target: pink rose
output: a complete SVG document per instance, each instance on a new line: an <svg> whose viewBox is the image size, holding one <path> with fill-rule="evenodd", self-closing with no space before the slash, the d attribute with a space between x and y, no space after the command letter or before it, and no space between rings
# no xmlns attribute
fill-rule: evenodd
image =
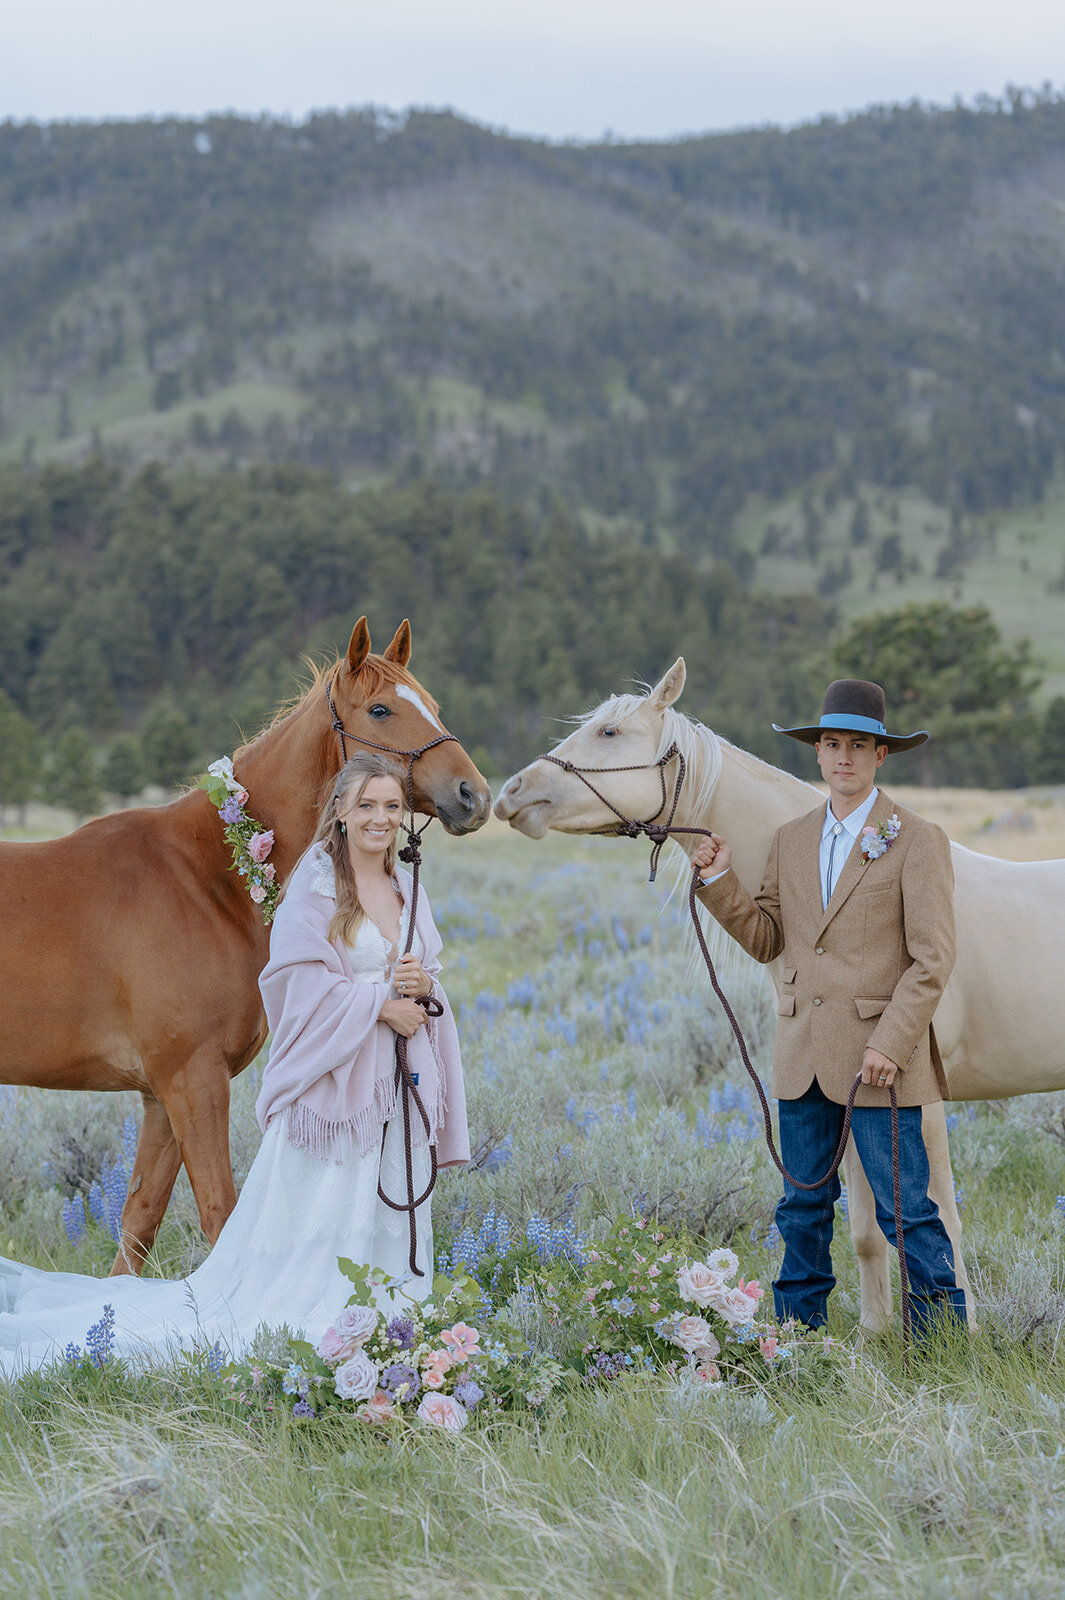
<svg viewBox="0 0 1065 1600"><path fill-rule="evenodd" d="M238 806L243 807L247 802L249 798L249 794L247 790L242 787L238 787L235 791L230 791L235 795Z"/></svg>
<svg viewBox="0 0 1065 1600"><path fill-rule="evenodd" d="M459 1321L452 1329L443 1331L440 1336L444 1345L450 1350L456 1364L466 1361L473 1355L480 1354L479 1331Z"/></svg>
<svg viewBox="0 0 1065 1600"><path fill-rule="evenodd" d="M254 862L261 864L266 861L274 845L274 833L272 829L253 834L248 842L248 852Z"/></svg>
<svg viewBox="0 0 1065 1600"><path fill-rule="evenodd" d="M317 1353L325 1362L336 1365L347 1359L353 1354L356 1347L349 1341L341 1339L334 1327L329 1327L317 1345Z"/></svg>
<svg viewBox="0 0 1065 1600"><path fill-rule="evenodd" d="M428 1352L427 1363L438 1368L445 1373L459 1363L455 1355L447 1349L438 1349Z"/></svg>
<svg viewBox="0 0 1065 1600"><path fill-rule="evenodd" d="M699 1381L710 1384L716 1384L721 1381L719 1368L712 1360L702 1362L695 1370L695 1376Z"/></svg>
<svg viewBox="0 0 1065 1600"><path fill-rule="evenodd" d="M703 1307L713 1304L716 1297L727 1291L727 1279L723 1272L713 1269L704 1263L695 1262L681 1269L677 1275L678 1288L682 1298Z"/></svg>
<svg viewBox="0 0 1065 1600"><path fill-rule="evenodd" d="M273 882L276 876L276 869L273 863L268 863L263 866L262 875L265 881L269 883Z"/></svg>
<svg viewBox="0 0 1065 1600"><path fill-rule="evenodd" d="M379 1373L377 1365L360 1349L335 1372L335 1391L339 1398L347 1400L369 1400L375 1393L378 1386Z"/></svg>
<svg viewBox="0 0 1065 1600"><path fill-rule="evenodd" d="M670 1341L690 1355L705 1348L711 1355L716 1353L717 1343L709 1325L702 1317L688 1315L679 1319L670 1335Z"/></svg>
<svg viewBox="0 0 1065 1600"><path fill-rule="evenodd" d="M372 1424L380 1424L389 1422L395 1418L397 1414L391 1397L386 1391L378 1390L368 1402L356 1411L356 1417L360 1420Z"/></svg>
<svg viewBox="0 0 1065 1600"><path fill-rule="evenodd" d="M249 895L256 904L262 903L265 898L265 889L263 885L258 883L252 883L249 888Z"/></svg>
<svg viewBox="0 0 1065 1600"><path fill-rule="evenodd" d="M418 1406L416 1414L423 1423L432 1424L451 1432L458 1432L467 1426L468 1415L464 1406L452 1397L439 1394L431 1394L426 1396Z"/></svg>
<svg viewBox="0 0 1065 1600"><path fill-rule="evenodd" d="M375 1330L379 1320L379 1313L372 1307L356 1305L344 1308L336 1317L333 1324L323 1336L317 1348L317 1352L323 1360L331 1363L347 1361L360 1349Z"/></svg>

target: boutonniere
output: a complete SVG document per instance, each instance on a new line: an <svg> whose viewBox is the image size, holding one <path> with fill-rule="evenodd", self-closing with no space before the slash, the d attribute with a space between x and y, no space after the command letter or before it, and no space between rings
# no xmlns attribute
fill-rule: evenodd
<svg viewBox="0 0 1065 1600"><path fill-rule="evenodd" d="M901 829L901 822L897 815L893 814L887 820L877 825L868 825L862 829L861 844L862 854L870 861L880 858L895 841Z"/></svg>

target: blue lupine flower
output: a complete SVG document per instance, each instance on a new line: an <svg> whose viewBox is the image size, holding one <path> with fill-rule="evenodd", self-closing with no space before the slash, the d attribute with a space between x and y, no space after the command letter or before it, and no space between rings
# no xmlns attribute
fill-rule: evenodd
<svg viewBox="0 0 1065 1600"><path fill-rule="evenodd" d="M82 1353L80 1347L71 1342L66 1347L64 1353L64 1360L73 1367L77 1367L80 1363Z"/></svg>
<svg viewBox="0 0 1065 1600"><path fill-rule="evenodd" d="M208 1367L213 1377L218 1378L224 1363L225 1353L220 1341L216 1341L208 1353L207 1358Z"/></svg>
<svg viewBox="0 0 1065 1600"><path fill-rule="evenodd" d="M89 1328L86 1335L86 1350L93 1365L101 1370L112 1357L115 1320L114 1307L106 1304L101 1319Z"/></svg>
<svg viewBox="0 0 1065 1600"><path fill-rule="evenodd" d="M1065 1216L1065 1194L1057 1197L1055 1204L1055 1210L1060 1216Z"/></svg>
<svg viewBox="0 0 1065 1600"><path fill-rule="evenodd" d="M86 1222L84 1202L82 1195L78 1192L72 1199L63 1201L62 1216L64 1226L68 1239L72 1243L79 1243L86 1233Z"/></svg>

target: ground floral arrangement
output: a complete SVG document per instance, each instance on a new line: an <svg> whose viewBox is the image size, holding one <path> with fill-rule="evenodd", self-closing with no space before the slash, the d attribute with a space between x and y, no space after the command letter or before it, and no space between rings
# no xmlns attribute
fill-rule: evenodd
<svg viewBox="0 0 1065 1600"><path fill-rule="evenodd" d="M735 1252L721 1248L698 1261L643 1218L621 1221L597 1245L528 1261L518 1251L508 1265L515 1287L498 1309L491 1309L482 1283L461 1269L454 1277L438 1272L427 1300L415 1300L409 1287L367 1267L340 1260L354 1293L316 1346L293 1338L284 1362L234 1362L220 1371L228 1399L245 1414L287 1415L308 1424L339 1413L374 1426L418 1424L459 1432L473 1419L510 1411L539 1411L573 1384L609 1384L635 1372L650 1371L699 1391L824 1375L826 1368L855 1365L857 1354L846 1342L780 1325L762 1312L763 1291L757 1280L744 1280Z"/></svg>

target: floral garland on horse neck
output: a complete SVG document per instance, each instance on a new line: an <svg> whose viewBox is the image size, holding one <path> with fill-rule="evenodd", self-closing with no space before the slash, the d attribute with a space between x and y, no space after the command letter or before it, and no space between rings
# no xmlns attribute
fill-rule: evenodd
<svg viewBox="0 0 1065 1600"><path fill-rule="evenodd" d="M263 829L261 824L243 810L250 796L235 777L232 759L226 756L212 763L197 781L217 810L225 826L225 836L232 848L233 859L230 869L244 877L250 897L261 909L264 924L268 926L273 918L280 891L274 864L268 861L274 842L274 831Z"/></svg>

